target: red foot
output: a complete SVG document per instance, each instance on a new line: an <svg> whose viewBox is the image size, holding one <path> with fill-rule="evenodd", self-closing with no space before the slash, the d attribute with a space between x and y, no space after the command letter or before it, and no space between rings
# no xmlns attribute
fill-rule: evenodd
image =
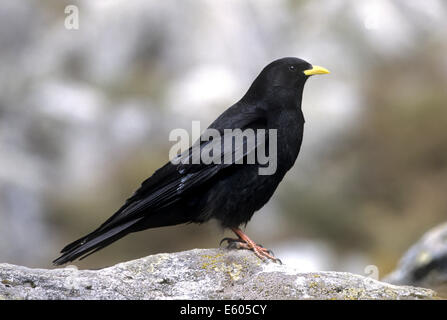
<svg viewBox="0 0 447 320"><path fill-rule="evenodd" d="M252 240L238 228L232 228L232 230L238 237L238 239L226 238L222 239L221 243L225 241L229 242L228 243L228 248L245 249L252 250L258 258L262 260L269 259L275 262L282 264L281 260L274 257L272 251L261 246L257 244Z"/></svg>

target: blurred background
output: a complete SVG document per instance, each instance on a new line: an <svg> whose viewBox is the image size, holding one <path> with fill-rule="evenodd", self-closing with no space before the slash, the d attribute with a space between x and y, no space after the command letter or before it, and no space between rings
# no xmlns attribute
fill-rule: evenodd
<svg viewBox="0 0 447 320"><path fill-rule="evenodd" d="M447 220L447 3L442 0L385 0L363 1L347 0L157 1L153 0L31 1L3 0L0 10L0 261L34 267L48 267L64 245L93 230L121 206L146 177L168 160L168 152L173 143L168 140L169 132L177 127L190 130L192 119L201 121L203 129L228 107L240 99L262 68L274 59L293 55L330 69L331 75L309 79L305 88L303 106L306 122L304 141L299 158L269 203L253 217L245 230L253 239L272 249L279 258L301 270L338 270L364 274L366 265L377 265L381 276L391 271L405 251L429 229ZM75 265L81 268L98 268L156 253L216 247L222 237L232 235L223 231L213 222L201 226L185 225L150 230L130 235ZM79 30L67 30L64 25L66 6L71 4L79 7Z"/></svg>

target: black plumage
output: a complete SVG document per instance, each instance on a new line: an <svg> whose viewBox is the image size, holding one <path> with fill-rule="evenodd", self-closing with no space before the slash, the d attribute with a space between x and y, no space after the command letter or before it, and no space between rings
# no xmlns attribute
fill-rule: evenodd
<svg viewBox="0 0 447 320"><path fill-rule="evenodd" d="M152 228L188 223L203 223L213 218L218 220L223 227L230 228L238 235L238 239L229 241L233 246L251 249L260 257L273 258L266 249L258 246L241 232L239 226L249 221L254 213L265 205L272 195L288 170L293 166L300 150L303 137L304 117L301 108L301 103L304 85L309 76L314 74L329 73L326 69L313 66L306 62L297 58L284 58L275 61L266 66L254 81L242 99L222 113L209 127L217 130L224 136L224 129L277 129L277 169L272 175L259 175L260 164L238 164L235 150L229 150L233 157L231 163L207 164L167 163L142 183L141 187L128 199L122 207L96 230L63 248L60 257L52 262L59 265L90 254L99 250L130 233ZM250 151L245 140L243 156L245 159ZM207 143L198 143L201 149ZM221 153L229 151L222 148ZM254 149L259 147L256 141ZM273 142L267 140L266 145Z"/></svg>

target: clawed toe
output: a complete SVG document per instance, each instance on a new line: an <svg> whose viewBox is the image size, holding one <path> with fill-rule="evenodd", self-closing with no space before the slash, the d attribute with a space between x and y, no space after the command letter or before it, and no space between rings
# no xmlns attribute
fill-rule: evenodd
<svg viewBox="0 0 447 320"><path fill-rule="evenodd" d="M222 239L219 244L220 247L224 242L228 242L227 249L245 249L252 250L257 257L264 261L267 259L269 259L282 265L282 260L276 258L272 250L265 248L261 245L254 242L244 234L238 228L232 231L234 231L239 238L236 239L227 237Z"/></svg>
<svg viewBox="0 0 447 320"><path fill-rule="evenodd" d="M225 241L229 244L227 244L227 248L231 248L229 247L232 246L236 243L244 243L244 241L240 239L238 239L226 237L227 238L224 238L220 241L219 246L220 247Z"/></svg>
<svg viewBox="0 0 447 320"><path fill-rule="evenodd" d="M251 248L258 257L262 260L269 259L273 261L273 262L277 262L281 264L282 264L282 262L281 260L274 257L273 252L270 250L257 245L256 245L252 248Z"/></svg>

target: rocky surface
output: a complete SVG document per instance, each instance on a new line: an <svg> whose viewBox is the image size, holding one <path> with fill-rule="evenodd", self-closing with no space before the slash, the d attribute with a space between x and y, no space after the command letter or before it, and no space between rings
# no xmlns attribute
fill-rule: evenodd
<svg viewBox="0 0 447 320"><path fill-rule="evenodd" d="M358 275L340 272L323 272L299 273L286 265L262 262L250 252L244 250L208 249L197 249L189 251L167 254L158 254L135 260L98 270L78 270L73 266L50 270L29 268L7 264L0 264L0 299L217 299L431 299L436 297L436 292L427 289L405 286L395 286Z"/></svg>
<svg viewBox="0 0 447 320"><path fill-rule="evenodd" d="M400 261L395 271L382 280L397 285L405 285L420 286L434 289L443 297L447 297L447 222L430 230L416 243L406 252Z"/></svg>

